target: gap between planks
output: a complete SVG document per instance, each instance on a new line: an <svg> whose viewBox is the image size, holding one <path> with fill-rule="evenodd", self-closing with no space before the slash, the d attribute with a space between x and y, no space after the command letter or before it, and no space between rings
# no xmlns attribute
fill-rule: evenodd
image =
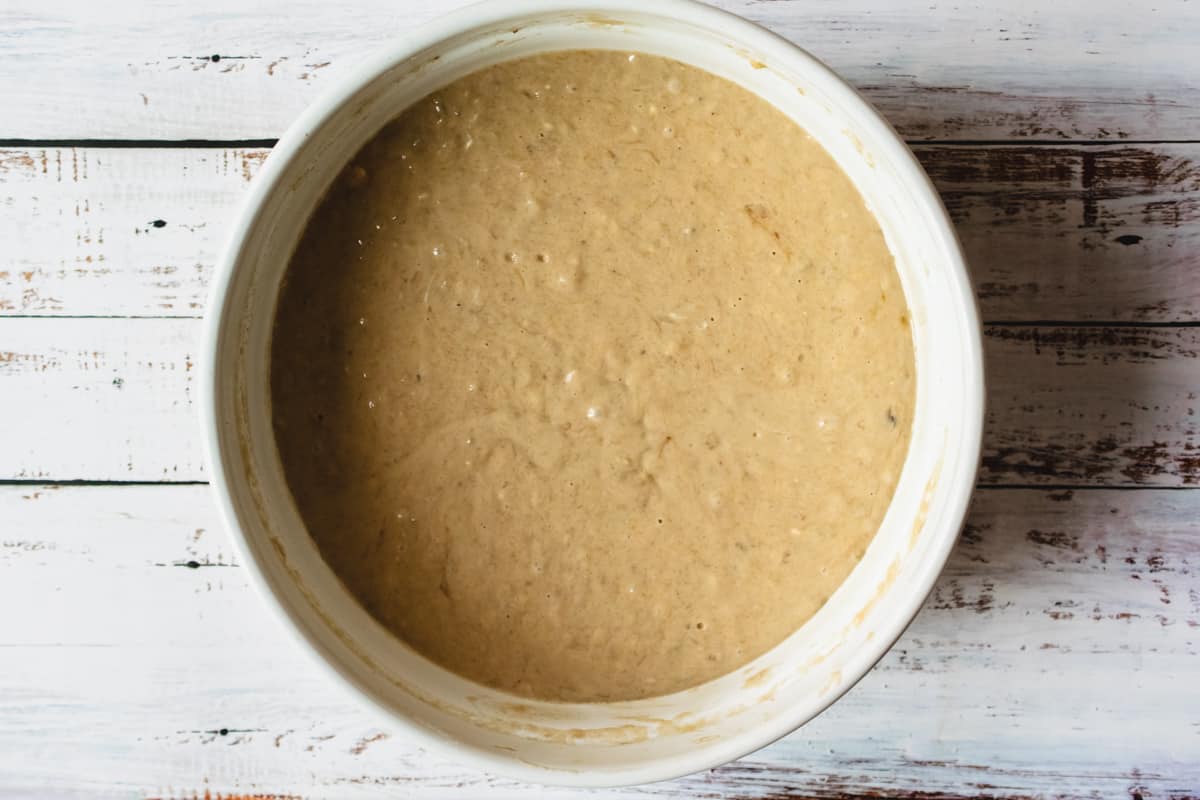
<svg viewBox="0 0 1200 800"><path fill-rule="evenodd" d="M1036 491L1048 493L1086 491L1191 491L1200 490L1200 485L1177 485L1173 486L1135 485L1071 484L1067 483L1055 484L1014 483L1000 484L976 483L973 491ZM33 479L0 479L0 487L8 486L38 488L81 487L158 487L209 486L211 482L194 480L166 481L132 480L128 481L79 479L65 480Z"/></svg>
<svg viewBox="0 0 1200 800"><path fill-rule="evenodd" d="M111 149L176 149L273 148L278 144L278 138L211 139L46 139L0 138L0 148L82 148ZM1200 144L1200 139L1178 138L1150 139L1117 139L1113 140L1013 138L1005 139L956 139L910 138L903 141L910 146L977 147L1091 147L1179 145Z"/></svg>
<svg viewBox="0 0 1200 800"><path fill-rule="evenodd" d="M1200 321L1160 321L1136 322L1132 321L1050 320L1034 320L1030 321L1010 320L985 320L981 321L981 328L996 327L1019 328L1058 328L1071 327L1075 328L1168 329L1200 328ZM202 314L178 315L157 315L135 314L113 315L29 314L4 314L0 318L17 320L24 319L49 320L149 320L153 319L170 320L200 320L206 316Z"/></svg>
<svg viewBox="0 0 1200 800"><path fill-rule="evenodd" d="M215 140L210 139L41 139L0 138L0 147L13 148L85 148L108 149L186 149L209 148L217 149L226 148L272 148L280 141L276 138Z"/></svg>
<svg viewBox="0 0 1200 800"><path fill-rule="evenodd" d="M161 481L137 480L103 480L81 479L54 480L44 479L0 479L0 486L19 486L56 488L61 487L151 487L164 486L169 487L192 486L208 486L211 482L195 480Z"/></svg>

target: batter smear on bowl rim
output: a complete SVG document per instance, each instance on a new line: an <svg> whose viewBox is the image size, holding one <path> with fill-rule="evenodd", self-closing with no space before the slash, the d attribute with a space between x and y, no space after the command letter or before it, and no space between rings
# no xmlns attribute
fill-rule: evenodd
<svg viewBox="0 0 1200 800"><path fill-rule="evenodd" d="M765 652L803 625L847 577L866 549L887 510L907 452L914 401L915 361L904 295L880 227L849 180L817 142L764 99L706 72L665 58L611 51L568 51L497 64L460 79L409 108L368 143L330 188L297 246L280 293L272 349L272 412L279 454L301 516L329 566L376 620L428 658L468 678L527 697L568 701L630 700L671 693L726 674Z"/></svg>

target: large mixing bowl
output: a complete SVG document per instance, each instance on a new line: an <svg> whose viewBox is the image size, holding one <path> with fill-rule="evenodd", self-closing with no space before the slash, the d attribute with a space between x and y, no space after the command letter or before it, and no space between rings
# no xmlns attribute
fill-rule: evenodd
<svg viewBox="0 0 1200 800"><path fill-rule="evenodd" d="M953 228L929 180L897 134L859 95L820 62L788 42L741 18L686 0L580 2L548 0L495 0L434 21L344 75L337 87L307 109L283 136L249 191L214 279L202 367L205 422L212 482L225 520L263 597L335 677L418 742L490 771L538 782L594 786L648 782L708 768L758 749L812 719L862 677L904 630L926 598L957 537L973 486L980 449L984 392L979 321L972 290ZM730 79L767 100L804 127L846 171L877 218L894 255L911 311L917 363L917 399L911 446L893 501L861 563L812 619L778 646L733 673L687 691L632 703L556 704L520 699L466 680L425 659L381 627L353 599L319 555L289 494L273 439L269 400L269 346L278 288L298 238L324 191L349 160L383 125L416 100L483 66L536 53L577 48L619 49L667 56Z"/></svg>

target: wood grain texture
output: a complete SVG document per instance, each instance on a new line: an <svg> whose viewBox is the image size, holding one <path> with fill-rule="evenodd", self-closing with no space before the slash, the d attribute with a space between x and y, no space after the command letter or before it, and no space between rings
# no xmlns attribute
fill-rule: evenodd
<svg viewBox="0 0 1200 800"><path fill-rule="evenodd" d="M0 479L42 480L53 479L184 481L203 479L198 411L193 402L196 377L196 342L200 329L199 320L33 319L0 319L0 391L4 400L0 420Z"/></svg>
<svg viewBox="0 0 1200 800"><path fill-rule="evenodd" d="M1200 783L1200 731L1193 712L1200 701L1200 599L1194 570L1200 562L1200 538L1177 521L1200 516L1200 492L984 490L977 495L966 532L923 612L884 660L844 699L800 732L738 763L675 782L604 794L608 797L940 797L944 796L1181 797ZM165 487L0 487L0 608L24 607L36 596L39 612L0 616L4 679L0 684L0 795L187 797L210 792L339 797L527 797L530 788L473 773L417 750L364 710L306 657L253 594L214 517L206 486ZM545 791L547 798L583 797L585 793Z"/></svg>
<svg viewBox="0 0 1200 800"><path fill-rule="evenodd" d="M210 274L243 191L269 150L215 149L177 150L169 149L21 148L0 150L0 206L8 210L0 219L0 315L202 315Z"/></svg>
<svg viewBox="0 0 1200 800"><path fill-rule="evenodd" d="M1092 485L1189 486L1200 484L1200 426L1196 417L1200 347L1200 328L993 327L986 329L985 352L988 386L988 406L981 483L1058 483Z"/></svg>
<svg viewBox="0 0 1200 800"><path fill-rule="evenodd" d="M969 2L882 4L874 0L721 0L716 4L761 23L815 53L864 92L907 137L921 139L1143 139L1194 138L1200 118L1200 92L1192 50L1200 35L1200 8L1187 0L1158 0L1150 4L1065 0L1053 4ZM304 0L267 0L257 3L215 0L199 5L183 1L50 4L26 0L8 0L0 10L0 82L6 89L0 138L242 139L278 136L303 107L369 53L439 13L465 4L463 0L429 3L366 0L346 5Z"/></svg>
<svg viewBox="0 0 1200 800"><path fill-rule="evenodd" d="M988 327L985 342L989 387L982 483L1172 486L1200 485L1200 430L1196 415L1200 328L1020 327ZM0 419L0 479L184 481L205 480L195 398L199 319L90 319L0 318L0 380L6 405Z"/></svg>
<svg viewBox="0 0 1200 800"><path fill-rule="evenodd" d="M986 320L1027 321L1043 320L1153 322L1200 322L1200 144L1144 146L980 147L917 146L917 155L939 190L964 245L983 314Z"/></svg>
<svg viewBox="0 0 1200 800"><path fill-rule="evenodd" d="M917 146L916 152L941 192L963 242L986 319L1016 321L1045 320L1159 322L1200 321L1200 143L1196 144L1143 146ZM0 316L200 316L210 275L242 193L269 150L240 148L128 149L81 148L0 148L0 205L22 212L0 215Z"/></svg>

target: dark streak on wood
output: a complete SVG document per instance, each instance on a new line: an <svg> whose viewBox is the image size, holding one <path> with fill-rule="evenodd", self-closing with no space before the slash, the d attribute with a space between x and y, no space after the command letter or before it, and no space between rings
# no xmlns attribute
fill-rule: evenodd
<svg viewBox="0 0 1200 800"><path fill-rule="evenodd" d="M1081 179L1083 191L1083 214L1082 223L1083 227L1091 228L1096 226L1098 215L1096 200L1096 156L1094 151L1086 151L1081 154Z"/></svg>
<svg viewBox="0 0 1200 800"><path fill-rule="evenodd" d="M1057 484L1073 483L1155 485L1200 485L1200 423L1195 415L1200 398L1192 376L1200 351L1200 328L990 327L986 331L990 406L980 482L990 484L1043 482Z"/></svg>
<svg viewBox="0 0 1200 800"><path fill-rule="evenodd" d="M899 779L899 785L882 786L878 776L865 775L817 773L800 766L788 767L743 760L676 782L688 797L732 800L1030 800L1034 798L1064 800L1082 797L1069 791L1065 777L1063 791L1052 795L1042 794L1031 795L1012 791L1010 777L999 770L993 779L1005 783L993 783L987 780L994 770L984 766L933 759L905 759L905 772L909 777L914 773L957 770L967 774L960 792L929 791L910 780ZM842 759L843 766L853 766L854 759ZM1130 779L1137 779L1131 772Z"/></svg>
<svg viewBox="0 0 1200 800"><path fill-rule="evenodd" d="M961 147L937 144L917 145L916 150L930 174L951 183L1024 184L1042 184L1046 191L1071 191L1073 186L1094 192L1097 199L1113 199L1138 195L1149 189L1169 187L1186 187L1199 176L1193 160L1170 154L1173 149L1168 142L1161 147L1145 146L995 146Z"/></svg>
<svg viewBox="0 0 1200 800"><path fill-rule="evenodd" d="M1200 282L1194 279L1194 254L1200 246L1200 145L1122 146L995 146L961 147L930 145L913 148L938 189L963 241L985 318L1015 320L1057 319L1151 321L1200 321Z"/></svg>
<svg viewBox="0 0 1200 800"><path fill-rule="evenodd" d="M888 83L860 82L856 88L870 99L903 135L912 139L927 141L972 137L982 130L991 133L990 138L1113 141L1154 136L1161 113L1175 105L1169 100L1163 101L1152 93L1137 97L1115 97L1108 101L1082 102L1078 97L996 90L983 90L967 85L951 85L928 83L893 73ZM1149 126L1134 132L1110 121L1114 117L1132 115Z"/></svg>
<svg viewBox="0 0 1200 800"><path fill-rule="evenodd" d="M1104 364L1122 362L1137 363L1175 358L1196 359L1200 352L1194 337L1181 338L1173 329L1086 326L1082 327L1067 326L1054 328L1024 327L989 327L984 331L989 339L998 342L1030 344L1035 354L1050 352L1056 353L1058 366L1073 366L1084 361L1102 360Z"/></svg>
<svg viewBox="0 0 1200 800"><path fill-rule="evenodd" d="M362 755L370 745L374 743L388 738L388 734L381 732L368 737L360 738L350 750L351 754L356 755Z"/></svg>
<svg viewBox="0 0 1200 800"><path fill-rule="evenodd" d="M192 569L208 568L212 567L225 568L235 567L240 566L233 563L217 562L208 560L200 561L192 559L171 562L170 566ZM167 566L164 564L156 564L156 566Z"/></svg>
<svg viewBox="0 0 1200 800"><path fill-rule="evenodd" d="M1058 531L1045 532L1037 529L1032 529L1025 534L1028 540L1037 544L1060 549L1079 550L1079 535Z"/></svg>
<svg viewBox="0 0 1200 800"><path fill-rule="evenodd" d="M90 138L35 139L17 138L0 138L0 148L70 149L74 148L105 149L218 149L241 148L273 148L279 140L272 138L214 139L189 138L185 139L139 139L135 138L115 139Z"/></svg>
<svg viewBox="0 0 1200 800"><path fill-rule="evenodd" d="M1127 446L1108 455L1112 438L1103 438L1092 441L1072 441L1071 446L1052 443L1015 446L988 446L983 459L983 481L1000 481L1007 477L1027 480L1041 478L1047 479L1067 477L1093 481L1100 487L1112 481L1114 475L1121 475L1137 484L1150 485L1153 478L1177 476L1187 485L1200 484L1200 458L1175 456L1164 441L1144 446Z"/></svg>

